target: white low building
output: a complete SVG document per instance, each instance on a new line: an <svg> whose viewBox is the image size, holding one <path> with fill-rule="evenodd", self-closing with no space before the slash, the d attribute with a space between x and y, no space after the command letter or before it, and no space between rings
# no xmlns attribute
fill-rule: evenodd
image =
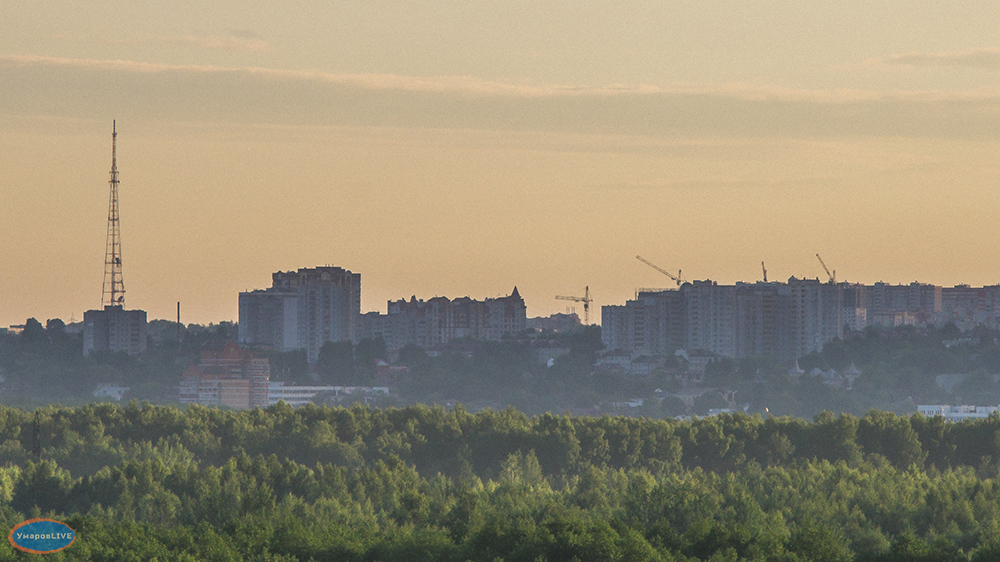
<svg viewBox="0 0 1000 562"><path fill-rule="evenodd" d="M115 400L120 401L129 389L129 387L126 387L109 384L102 384L91 394L95 397L109 397Z"/></svg>
<svg viewBox="0 0 1000 562"><path fill-rule="evenodd" d="M314 397L321 393L332 393L335 397L346 396L363 396L367 397L382 396L389 396L389 387L328 386L299 386L287 385L283 382L269 382L269 404L273 405L282 401L294 407L300 406L312 402Z"/></svg>
<svg viewBox="0 0 1000 562"><path fill-rule="evenodd" d="M993 413L1000 412L1000 406L980 406L960 405L956 406L948 405L917 405L917 412L927 417L942 416L946 420L955 422L970 419L984 419L989 417Z"/></svg>

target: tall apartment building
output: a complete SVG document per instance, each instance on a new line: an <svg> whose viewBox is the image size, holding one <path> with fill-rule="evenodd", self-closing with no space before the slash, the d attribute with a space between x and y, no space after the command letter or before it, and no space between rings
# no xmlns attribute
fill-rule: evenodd
<svg viewBox="0 0 1000 562"><path fill-rule="evenodd" d="M268 359L258 356L250 350L240 348L235 342L229 342L219 349L207 348L202 349L200 363L189 367L182 375L179 397L182 404L190 404L226 406L236 409L243 409L257 407L267 407L269 403L269 378L270 372Z"/></svg>
<svg viewBox="0 0 1000 562"><path fill-rule="evenodd" d="M799 354L817 349L838 335L838 286L791 278L788 283L738 283L734 285L721 285L712 281L698 281L683 284L678 290L640 292L624 305L602 307L602 339L608 349L629 352L633 355L669 355L682 348L690 352L703 351L726 357L772 356L781 359L793 358Z"/></svg>
<svg viewBox="0 0 1000 562"><path fill-rule="evenodd" d="M670 354L676 350L707 351L726 357L770 356L781 359L792 358L822 349L827 342L844 336L844 331L861 331L867 327L954 322L963 328L979 325L1000 328L1000 285L980 287L959 286L948 288L915 282L907 285L834 283L792 277L785 283L738 283L734 286L720 285L711 281L687 282L677 290L643 291L624 305L602 306L602 339L608 349L629 352L634 356Z"/></svg>
<svg viewBox="0 0 1000 562"><path fill-rule="evenodd" d="M817 279L799 279L792 277L787 281L792 300L792 344L795 357L821 350L826 342L843 336L843 284L821 282Z"/></svg>
<svg viewBox="0 0 1000 562"><path fill-rule="evenodd" d="M607 348L613 350L631 350L637 355L671 355L678 349L684 349L686 344L686 322L683 292L676 290L663 290L661 291L640 291L634 300L627 301L625 305L606 305L601 308L602 341Z"/></svg>
<svg viewBox="0 0 1000 562"><path fill-rule="evenodd" d="M266 346L282 352L301 348L299 343L298 294L294 291L273 288L271 289L240 293L239 298L239 342L245 344Z"/></svg>
<svg viewBox="0 0 1000 562"><path fill-rule="evenodd" d="M669 355L680 349L708 351L722 356L737 357L768 355L784 358L792 353L792 326L791 293L786 285L778 283L737 284L733 287L710 281L698 281L681 286L678 290L642 291L624 305L602 306L602 340L608 349L630 352L634 355Z"/></svg>
<svg viewBox="0 0 1000 562"><path fill-rule="evenodd" d="M409 344L415 344L425 348L432 347L465 337L477 339L499 341L504 334L521 332L527 328L526 306L516 287L509 296L479 300L463 297L452 300L446 297L436 297L423 302L414 296L409 300L388 301L386 314L372 312L362 316L361 338L383 338L389 350L398 350Z"/></svg>
<svg viewBox="0 0 1000 562"><path fill-rule="evenodd" d="M246 345L265 345L283 351L305 348L309 362L317 362L321 346L328 341L358 341L360 333L360 307L361 285L360 275L339 267L326 266L286 272L277 272L272 275L272 286L267 289L239 293L239 342Z"/></svg>
<svg viewBox="0 0 1000 562"><path fill-rule="evenodd" d="M869 298L868 291L868 287L859 283L851 283L841 282L842 301L842 321L845 329L849 331L863 331L869 324L869 317L866 298Z"/></svg>
<svg viewBox="0 0 1000 562"><path fill-rule="evenodd" d="M793 345L794 313L791 289L786 284L757 282L752 284L736 283L736 327L735 331L736 343L735 357L769 356L782 359L794 356Z"/></svg>
<svg viewBox="0 0 1000 562"><path fill-rule="evenodd" d="M914 282L908 285L892 285L878 282L873 285L865 287L862 307L866 308L868 325L892 326L908 323L926 324L933 321L942 312L943 300L942 287Z"/></svg>
<svg viewBox="0 0 1000 562"><path fill-rule="evenodd" d="M702 350L728 357L736 357L736 286L719 285L713 281L707 280L693 282L682 286L686 316L687 337L686 350Z"/></svg>
<svg viewBox="0 0 1000 562"><path fill-rule="evenodd" d="M977 287L971 287L967 285L958 285L953 287L942 288L942 309L938 317L938 322L954 322L962 328L977 325L984 325L995 329L1000 328L1000 285Z"/></svg>

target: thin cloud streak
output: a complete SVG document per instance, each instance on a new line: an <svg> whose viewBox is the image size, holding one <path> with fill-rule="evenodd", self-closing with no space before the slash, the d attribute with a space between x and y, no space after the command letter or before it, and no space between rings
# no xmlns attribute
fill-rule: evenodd
<svg viewBox="0 0 1000 562"><path fill-rule="evenodd" d="M55 39L76 42L118 45L137 45L158 44L177 45L212 50L238 51L260 53L274 51L273 46L268 42L258 37L253 33L248 31L235 31L230 35L166 35L138 34L108 37L104 36L84 36L61 34L51 35Z"/></svg>
<svg viewBox="0 0 1000 562"><path fill-rule="evenodd" d="M234 36L200 36L186 35L173 37L162 37L158 38L161 42L188 45L206 49L254 52L268 52L272 50L271 44L258 38Z"/></svg>
<svg viewBox="0 0 1000 562"><path fill-rule="evenodd" d="M673 94L684 95L706 95L738 98L748 100L805 101L840 103L871 101L900 96L935 96L944 94L932 92L911 93L899 92L888 94L851 89L813 90L759 86L740 83L718 84L675 84L668 86L611 84L600 86L539 85L482 80L471 76L408 76L388 74L341 74L315 70L289 70L258 67L225 67L210 65L174 65L123 60L82 59L26 55L0 55L0 66L6 64L20 66L52 66L95 70L140 73L172 73L242 75L276 79L322 82L379 90L396 90L420 92L461 93L496 96L534 97L600 96ZM1000 95L999 90L990 95Z"/></svg>
<svg viewBox="0 0 1000 562"><path fill-rule="evenodd" d="M560 132L606 135L647 135L672 138L710 135L744 138L886 136L909 137L996 138L1000 129L1000 89L947 92L879 92L848 90L801 90L752 86L747 84L577 87L487 81L467 76L404 76L384 74L339 74L320 71L200 65L173 65L122 60L80 59L0 54L0 81L16 87L0 90L0 111L12 115L47 115L97 118L110 113L144 121L299 125Z"/></svg>
<svg viewBox="0 0 1000 562"><path fill-rule="evenodd" d="M870 59L866 62L871 65L903 66L918 67L947 67L993 69L1000 68L1000 49L994 48L980 48L958 52L948 52L926 53L916 52L900 54L894 54L878 58Z"/></svg>

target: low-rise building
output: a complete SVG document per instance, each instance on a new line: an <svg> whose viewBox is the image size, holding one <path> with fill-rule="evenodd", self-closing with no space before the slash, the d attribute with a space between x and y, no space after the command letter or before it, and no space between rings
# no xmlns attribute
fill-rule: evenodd
<svg viewBox="0 0 1000 562"><path fill-rule="evenodd" d="M1000 413L1000 406L981 406L959 405L917 405L917 412L927 417L943 416L946 421L956 422L971 419L982 419L987 418L994 413Z"/></svg>
<svg viewBox="0 0 1000 562"><path fill-rule="evenodd" d="M87 355L99 351L122 352L135 356L145 351L147 344L147 311L137 309L127 310L121 305L108 305L102 310L94 310L86 311L84 315L83 338L83 354Z"/></svg>
<svg viewBox="0 0 1000 562"><path fill-rule="evenodd" d="M98 385L97 389L92 394L93 396L98 398L105 397L112 398L117 401L121 400L129 389L130 388L107 383L103 383Z"/></svg>
<svg viewBox="0 0 1000 562"><path fill-rule="evenodd" d="M269 383L269 404L273 405L279 402L284 402L294 407L312 403L316 396L325 393L331 394L336 398L347 396L357 396L372 397L389 396L389 387L326 386L303 386L289 385L280 381Z"/></svg>

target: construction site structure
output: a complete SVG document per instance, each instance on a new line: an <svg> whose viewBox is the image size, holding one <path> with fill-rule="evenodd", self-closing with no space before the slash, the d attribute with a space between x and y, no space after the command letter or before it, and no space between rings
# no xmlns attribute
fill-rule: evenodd
<svg viewBox="0 0 1000 562"><path fill-rule="evenodd" d="M677 286L681 286L685 282L683 279L681 270L678 270L678 274L676 276L664 269L647 260L640 255L636 255L636 259L642 262L663 274L674 280Z"/></svg>
<svg viewBox="0 0 1000 562"><path fill-rule="evenodd" d="M557 295L555 298L559 300L566 300L576 302L582 302L584 307L584 325L589 325L589 306L591 302L593 302L589 292L589 286L585 286L585 294L583 297L571 296L565 296Z"/></svg>

